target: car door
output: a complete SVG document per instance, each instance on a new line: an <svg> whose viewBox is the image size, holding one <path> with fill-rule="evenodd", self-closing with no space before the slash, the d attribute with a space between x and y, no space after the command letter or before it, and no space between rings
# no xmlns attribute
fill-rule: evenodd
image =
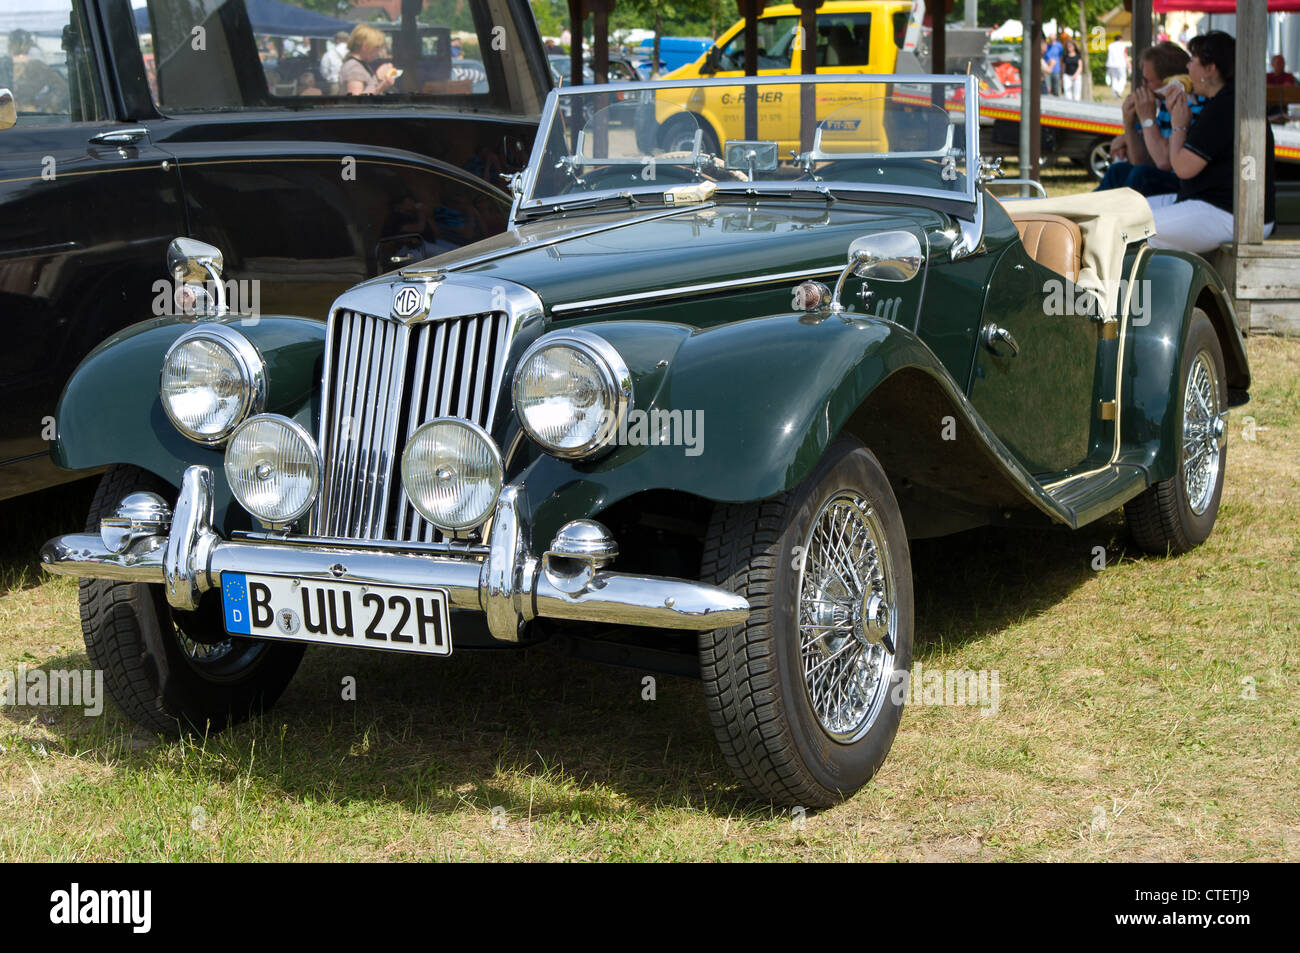
<svg viewBox="0 0 1300 953"><path fill-rule="evenodd" d="M16 124L0 131L0 326L5 346L0 349L0 498L10 497L72 476L49 463L47 452L56 405L64 382L90 349L124 324L150 315L168 241L186 228L177 171L169 156L153 144L142 125L120 121L114 114L111 82L104 72L101 40L96 31L96 11L81 0L51 0L33 9L7 4L8 48L0 58L0 85L13 91Z"/></svg>
<svg viewBox="0 0 1300 953"><path fill-rule="evenodd" d="M1073 282L1031 258L1020 241L1015 241L1002 253L989 281L976 348L969 397L976 410L1029 471L1037 475L1059 474L1083 463L1089 452L1094 418L1101 410L1094 405L1095 380L1098 374L1098 322L1087 307L1075 307L1082 300Z"/></svg>

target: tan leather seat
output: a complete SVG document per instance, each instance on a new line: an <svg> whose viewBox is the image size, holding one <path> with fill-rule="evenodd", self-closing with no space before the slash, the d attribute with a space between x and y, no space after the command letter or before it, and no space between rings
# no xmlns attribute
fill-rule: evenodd
<svg viewBox="0 0 1300 953"><path fill-rule="evenodd" d="M1017 228L1026 251L1038 263L1066 277L1072 281L1077 281L1081 264L1082 238L1080 228L1075 222L1058 215L1030 212L1016 212L1009 209L1010 216Z"/></svg>

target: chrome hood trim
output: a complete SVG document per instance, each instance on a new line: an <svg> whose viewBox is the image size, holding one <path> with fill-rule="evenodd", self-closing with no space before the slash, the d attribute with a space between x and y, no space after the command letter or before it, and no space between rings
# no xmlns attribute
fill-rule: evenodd
<svg viewBox="0 0 1300 953"><path fill-rule="evenodd" d="M470 273L431 272L405 277L402 273L381 276L351 288L334 301L330 310L331 318L340 311L351 311L413 325L494 311L506 313L510 318L511 340L528 320L541 318L543 311L541 299L532 289L505 279ZM398 292L414 287L422 297L419 306L412 314L402 315L395 309Z"/></svg>

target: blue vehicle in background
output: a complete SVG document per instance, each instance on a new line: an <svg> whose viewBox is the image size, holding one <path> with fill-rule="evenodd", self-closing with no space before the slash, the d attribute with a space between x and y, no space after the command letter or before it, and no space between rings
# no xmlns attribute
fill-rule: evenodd
<svg viewBox="0 0 1300 953"><path fill-rule="evenodd" d="M675 70L683 66L696 61L713 43L712 39L697 37L661 37L659 57L665 71ZM649 61L653 61L653 37L642 41L636 49L636 55L645 57Z"/></svg>

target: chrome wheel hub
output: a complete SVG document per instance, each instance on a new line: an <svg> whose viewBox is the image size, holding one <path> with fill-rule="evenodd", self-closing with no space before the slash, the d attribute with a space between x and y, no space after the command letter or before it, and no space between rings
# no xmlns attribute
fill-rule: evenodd
<svg viewBox="0 0 1300 953"><path fill-rule="evenodd" d="M805 556L799 579L799 632L804 683L814 711L823 729L834 739L847 744L858 739L870 729L883 706L892 673L897 622L892 603L894 583L883 529L869 502L855 493L843 493L833 496L819 511L804 545Z"/></svg>
<svg viewBox="0 0 1300 953"><path fill-rule="evenodd" d="M233 639L227 639L211 644L196 642L177 627L175 631L176 638L186 656L192 661L203 663L213 662L228 656L234 649Z"/></svg>
<svg viewBox="0 0 1300 953"><path fill-rule="evenodd" d="M1226 428L1226 413L1220 413L1217 376L1210 355L1203 351L1196 355L1188 379L1184 397L1183 420L1182 476L1190 510L1198 516L1204 513L1214 495L1222 459Z"/></svg>

